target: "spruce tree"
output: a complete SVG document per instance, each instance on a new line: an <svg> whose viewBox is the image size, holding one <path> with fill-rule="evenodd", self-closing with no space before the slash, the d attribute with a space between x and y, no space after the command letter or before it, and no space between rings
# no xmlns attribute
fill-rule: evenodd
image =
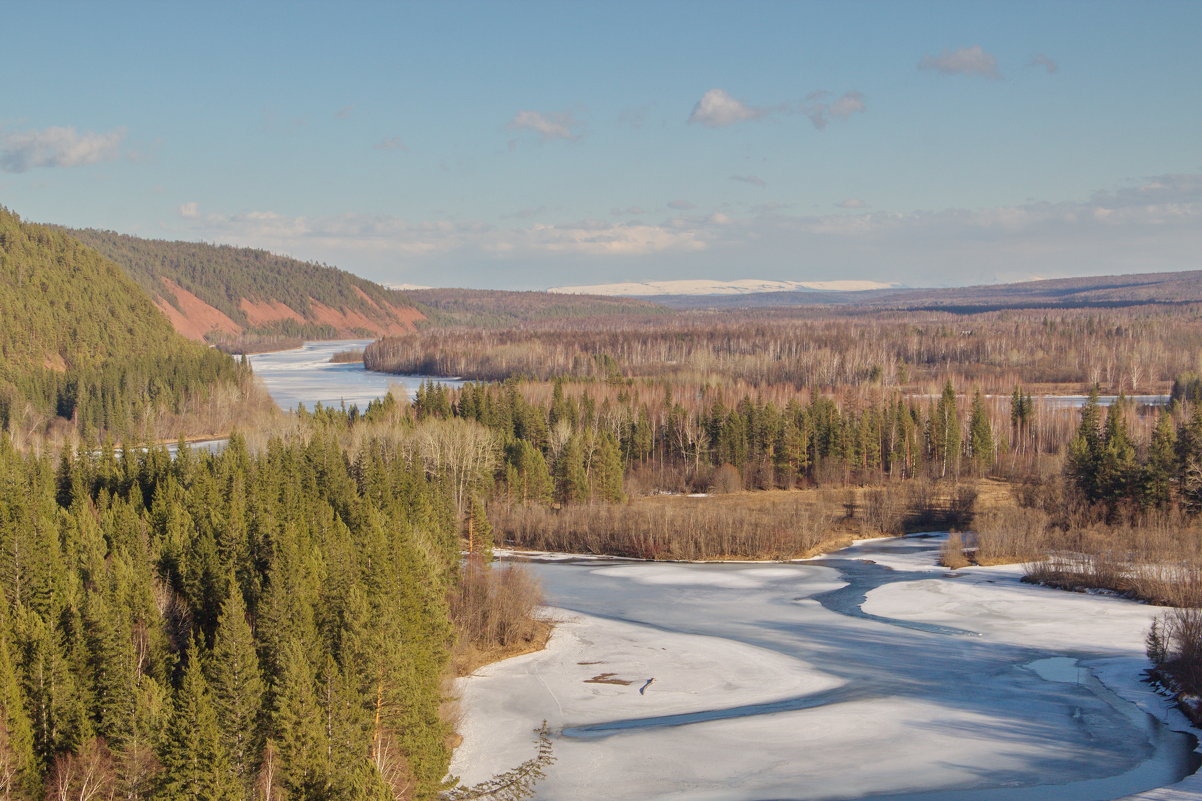
<svg viewBox="0 0 1202 801"><path fill-rule="evenodd" d="M619 503L625 500L623 482L625 473L619 449L611 434L605 433L600 438L591 473L591 496L612 503Z"/></svg>
<svg viewBox="0 0 1202 801"><path fill-rule="evenodd" d="M241 788L231 771L210 689L203 673L199 649L194 641L185 655L186 663L180 685L176 692L172 712L164 739L160 756L163 767L159 785L161 795L174 801L234 801L241 796Z"/></svg>
<svg viewBox="0 0 1202 801"><path fill-rule="evenodd" d="M249 788L255 776L258 758L263 746L262 708L264 684L252 633L248 623L241 590L236 583L229 582L231 589L228 597L222 606L212 650L206 662L206 671L211 689L223 746L229 758L231 769L245 788Z"/></svg>
<svg viewBox="0 0 1202 801"><path fill-rule="evenodd" d="M974 396L971 412L970 429L970 452L978 470L983 469L991 462L994 456L994 439L992 426L985 408L981 393L978 388Z"/></svg>
<svg viewBox="0 0 1202 801"><path fill-rule="evenodd" d="M1148 450L1147 457L1142 468L1140 480L1140 502L1147 506L1163 507L1170 503L1177 470L1176 435L1170 415L1165 410L1158 413Z"/></svg>
<svg viewBox="0 0 1202 801"><path fill-rule="evenodd" d="M581 503L587 501L589 496L589 483L585 465L584 451L580 435L574 433L568 440L557 465L557 498L562 503Z"/></svg>
<svg viewBox="0 0 1202 801"><path fill-rule="evenodd" d="M1069 445L1066 469L1071 480L1086 499L1092 502L1100 498L1099 475L1102 458L1103 442L1101 432L1101 415L1098 389L1095 385L1081 411L1081 421L1076 435Z"/></svg>
<svg viewBox="0 0 1202 801"><path fill-rule="evenodd" d="M323 797L328 786L327 735L323 713L316 694L315 677L309 655L299 640L291 639L284 646L276 690L272 723L273 740L278 750L280 781L293 801L315 801Z"/></svg>

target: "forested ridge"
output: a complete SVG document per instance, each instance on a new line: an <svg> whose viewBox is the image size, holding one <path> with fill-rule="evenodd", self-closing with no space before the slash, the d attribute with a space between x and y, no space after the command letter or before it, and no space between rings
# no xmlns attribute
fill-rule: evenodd
<svg viewBox="0 0 1202 801"><path fill-rule="evenodd" d="M236 436L218 456L182 452L174 461L162 449L116 458L112 451L60 459L19 454L0 436L0 743L0 792L7 798L250 799L365 799L430 798L442 784L449 752L441 686L453 640L446 597L457 576L458 542L455 510L447 482L384 440L365 442L352 461L333 437L318 430L305 440L275 441L255 455Z"/></svg>
<svg viewBox="0 0 1202 801"><path fill-rule="evenodd" d="M183 433L192 426L182 418L203 412L232 411L255 398L248 370L226 355L183 339L120 267L56 228L28 223L0 207L0 386L0 428L21 436L45 434L57 424L70 425L88 437L106 432L120 439L130 436L144 438Z"/></svg>
<svg viewBox="0 0 1202 801"><path fill-rule="evenodd" d="M122 266L152 298L166 303L186 315L192 313L163 279L185 290L232 321L241 331L219 331L228 339L232 336L332 339L341 336L369 336L403 330L422 316L404 294L334 267L303 261L257 249L204 243L148 239L96 229L63 229ZM247 312L247 300L252 305L267 304L256 311Z"/></svg>

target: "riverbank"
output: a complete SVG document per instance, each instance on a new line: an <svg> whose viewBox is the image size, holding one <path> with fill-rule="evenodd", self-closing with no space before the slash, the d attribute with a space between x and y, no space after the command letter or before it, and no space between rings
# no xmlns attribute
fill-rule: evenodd
<svg viewBox="0 0 1202 801"><path fill-rule="evenodd" d="M1183 761L1191 747L1168 729L1189 730L1181 717L1141 682L1143 633L1157 609L1119 599L1075 594L1022 584L1017 568L978 568L952 573L936 565L938 539L908 538L865 542L816 562L786 565L695 565L597 561L534 565L562 621L545 651L485 667L461 683L464 742L452 768L470 782L529 758L533 729L546 718L555 734L556 763L536 798L666 798L675 801L855 797L874 793L890 799L1108 799L1172 783L1194 766ZM1065 681L1064 664L1079 665L1083 682ZM846 594L849 576L866 597L862 605Z"/></svg>

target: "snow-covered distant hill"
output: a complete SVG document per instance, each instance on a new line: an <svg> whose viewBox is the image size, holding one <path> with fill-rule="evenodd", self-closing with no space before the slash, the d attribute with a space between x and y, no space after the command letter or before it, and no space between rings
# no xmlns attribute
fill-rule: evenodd
<svg viewBox="0 0 1202 801"><path fill-rule="evenodd" d="M898 285L867 280L797 281L783 281L752 279L741 279L730 281L699 279L695 280L672 280L555 287L547 290L552 293L615 296L713 295L735 295L806 290L820 291L849 292L888 289Z"/></svg>

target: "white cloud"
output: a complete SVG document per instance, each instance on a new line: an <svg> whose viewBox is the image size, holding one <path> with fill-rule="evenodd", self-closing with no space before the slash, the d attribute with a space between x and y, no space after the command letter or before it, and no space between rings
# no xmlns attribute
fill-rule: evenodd
<svg viewBox="0 0 1202 801"><path fill-rule="evenodd" d="M977 75L994 79L1001 78L995 56L985 51L979 44L954 50L946 50L938 56L925 55L918 64L918 69L931 70L950 75Z"/></svg>
<svg viewBox="0 0 1202 801"><path fill-rule="evenodd" d="M126 134L124 128L105 133L79 132L73 127L54 126L39 130L9 133L0 138L0 169L12 173L21 173L37 167L74 167L112 161L120 157L119 147Z"/></svg>
<svg viewBox="0 0 1202 801"><path fill-rule="evenodd" d="M197 202L192 201L179 204L178 211L179 216L186 219L195 219L199 217L199 206Z"/></svg>
<svg viewBox="0 0 1202 801"><path fill-rule="evenodd" d="M696 208L696 204L684 199L677 199L666 203L667 207L674 210L683 211L691 210Z"/></svg>
<svg viewBox="0 0 1202 801"><path fill-rule="evenodd" d="M750 175L734 175L730 176L730 180L740 182L751 184L760 187L766 187L766 182L758 176L748 174Z"/></svg>
<svg viewBox="0 0 1202 801"><path fill-rule="evenodd" d="M1035 55L1031 60L1028 65L1034 67L1044 67L1047 73L1052 74L1058 72L1059 66L1055 60L1044 54L1040 53Z"/></svg>
<svg viewBox="0 0 1202 801"><path fill-rule="evenodd" d="M714 88L707 91L696 104L688 120L691 123L697 123L710 127L725 127L736 123L761 117L769 113L770 109L749 106L733 97L721 88Z"/></svg>
<svg viewBox="0 0 1202 801"><path fill-rule="evenodd" d="M859 209L866 208L867 204L862 200L858 198L847 198L835 204L837 207L845 209Z"/></svg>
<svg viewBox="0 0 1202 801"><path fill-rule="evenodd" d="M507 123L506 128L514 131L527 130L537 133L542 141L546 141L558 139L573 140L580 138L583 125L568 112L540 112L529 110L521 110Z"/></svg>
<svg viewBox="0 0 1202 801"><path fill-rule="evenodd" d="M381 151L408 151L407 147L399 137L393 136L382 140L373 145L373 149Z"/></svg>

